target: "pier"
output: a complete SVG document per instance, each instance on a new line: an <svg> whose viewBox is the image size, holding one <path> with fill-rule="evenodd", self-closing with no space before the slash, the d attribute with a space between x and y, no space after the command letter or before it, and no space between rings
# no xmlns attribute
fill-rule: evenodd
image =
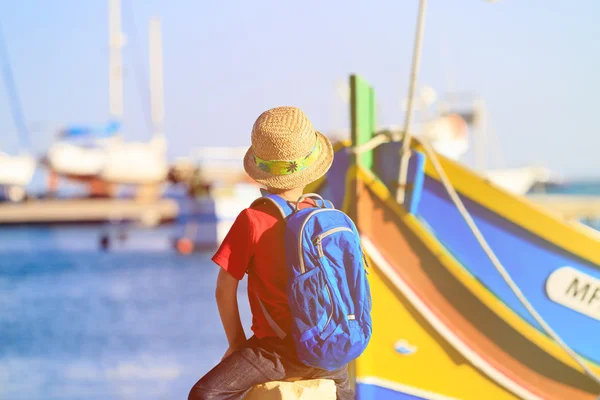
<svg viewBox="0 0 600 400"><path fill-rule="evenodd" d="M527 196L528 199L536 204L544 207L556 212L569 219L600 219L600 196L585 196L563 195L550 195L536 194Z"/></svg>
<svg viewBox="0 0 600 400"><path fill-rule="evenodd" d="M144 202L134 199L45 199L41 200L30 200L23 203L0 203L0 224L34 224L38 223L47 224L70 223L121 222L138 222L148 226L153 226L176 218L179 211L177 201L169 199L161 199Z"/></svg>

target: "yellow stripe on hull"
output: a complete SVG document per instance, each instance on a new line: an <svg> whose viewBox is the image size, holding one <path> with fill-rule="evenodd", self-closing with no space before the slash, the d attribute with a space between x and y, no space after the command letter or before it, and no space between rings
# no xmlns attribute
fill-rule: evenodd
<svg viewBox="0 0 600 400"><path fill-rule="evenodd" d="M441 164L456 190L482 206L555 245L600 267L600 234L575 221L567 221L559 215L530 201L524 197L510 193L494 185L484 178L464 167L459 163L438 155ZM426 157L425 170L426 175L438 181L441 181L430 160ZM424 150L416 141L412 148L419 151Z"/></svg>
<svg viewBox="0 0 600 400"><path fill-rule="evenodd" d="M372 377L412 387L450 397L467 400L496 399L519 399L516 396L499 386L474 367L463 357L445 343L410 305L407 299L390 284L375 265L371 261L370 278L371 289L377 298L373 305L372 315L374 328L370 344L363 355L357 360L356 377L358 381L367 380ZM404 356L395 350L398 341L405 341L407 346L416 346L415 352Z"/></svg>

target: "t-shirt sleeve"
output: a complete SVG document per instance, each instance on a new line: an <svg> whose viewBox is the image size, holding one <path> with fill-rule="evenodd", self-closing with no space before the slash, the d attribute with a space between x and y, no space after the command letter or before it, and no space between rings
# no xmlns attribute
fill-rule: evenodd
<svg viewBox="0 0 600 400"><path fill-rule="evenodd" d="M249 209L246 209L239 214L219 248L212 258L214 262L238 280L242 280L251 260L253 256L254 242L254 232L251 213Z"/></svg>

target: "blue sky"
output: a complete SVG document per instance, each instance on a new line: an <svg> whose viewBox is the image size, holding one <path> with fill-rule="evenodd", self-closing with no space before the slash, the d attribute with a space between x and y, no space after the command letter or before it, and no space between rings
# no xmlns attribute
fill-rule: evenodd
<svg viewBox="0 0 600 400"><path fill-rule="evenodd" d="M380 124L400 124L404 116L399 102L406 96L418 1L317 1L287 2L270 0L211 2L188 0L124 0L123 29L130 42L124 51L125 71L125 131L128 139L143 139L149 136L143 110L148 100L139 96L136 86L137 63L147 69L147 18L158 14L163 22L166 126L170 157L187 155L196 146L249 144L249 132L256 116L265 109L282 104L301 106L321 132L348 128L348 107L336 91L336 84L347 80L349 73L359 73L375 86ZM455 91L476 93L485 99L489 112L489 123L500 143L506 167L535 163L549 166L557 174L572 177L600 176L600 131L598 117L600 72L600 2L592 0L563 1L553 0L501 0L492 4L478 0L429 0L420 83L433 86L438 92ZM102 123L108 119L107 1L46 0L0 1L0 14L26 118L31 125L35 152L41 152L49 144L57 128L68 123ZM0 82L0 148L13 151L17 141L4 88ZM126 1L134 11L133 20L127 15Z"/></svg>

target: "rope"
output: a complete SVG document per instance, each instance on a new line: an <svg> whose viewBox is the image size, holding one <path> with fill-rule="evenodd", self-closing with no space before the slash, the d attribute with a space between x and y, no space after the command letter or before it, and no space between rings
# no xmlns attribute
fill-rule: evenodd
<svg viewBox="0 0 600 400"><path fill-rule="evenodd" d="M533 317L542 327L548 335L560 345L566 353L570 355L577 364L595 381L600 385L600 376L596 375L587 365L583 359L563 341L561 337L553 330L527 299L501 263L480 231L452 185L439 161L436 154L425 140L421 142L425 150L426 155L430 158L434 167L450 197L469 227L480 245L496 269L522 304Z"/></svg>
<svg viewBox="0 0 600 400"><path fill-rule="evenodd" d="M349 148L352 153L357 155L366 152L370 151L374 149L380 145L389 142L394 141L395 139L393 134L389 132L383 132L376 135L366 142L361 145L354 147Z"/></svg>
<svg viewBox="0 0 600 400"><path fill-rule="evenodd" d="M399 184L396 196L397 203L404 204L405 196L405 189L407 181L408 169L408 162L411 154L410 145L410 136L409 132L411 123L414 105L414 94L417 81L420 63L422 46L422 40L423 34L427 0L420 0L418 18L415 41L413 51L412 67L411 72L409 87L407 110L405 117L404 129L405 135L400 154L401 160L399 175Z"/></svg>

